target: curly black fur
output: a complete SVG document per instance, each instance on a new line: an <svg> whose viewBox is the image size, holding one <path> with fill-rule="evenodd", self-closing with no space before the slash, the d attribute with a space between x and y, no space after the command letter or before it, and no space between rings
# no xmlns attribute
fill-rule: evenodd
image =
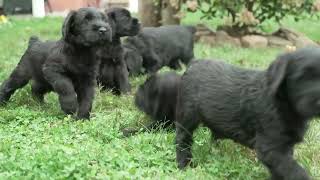
<svg viewBox="0 0 320 180"><path fill-rule="evenodd" d="M129 74L127 66L124 60L124 50L121 44L120 38L126 36L132 36L137 35L140 30L140 25L138 19L132 17L129 11L123 8L111 8L105 12L112 22L112 25L114 34L113 39L111 45L105 46L102 52L101 57L101 63L99 71L98 82L102 87L102 90L111 89L113 93L119 95L122 93L128 93L131 89L131 87L128 78Z"/></svg>
<svg viewBox="0 0 320 180"><path fill-rule="evenodd" d="M181 78L181 85L178 93L176 127L177 159L179 168L185 168L192 158L191 149L193 132L201 123L210 128L215 138L228 138L256 150L259 159L269 170L274 180L305 180L310 179L306 172L293 158L294 145L302 141L310 120L320 114L320 48L309 47L293 52L281 55L272 63L266 71L250 70L233 66L220 61L200 61L191 65Z"/></svg>
<svg viewBox="0 0 320 180"><path fill-rule="evenodd" d="M43 42L34 36L30 38L28 47L17 66L13 71L8 79L3 82L0 88L0 104L5 104L16 90L23 87L32 79L32 93L38 100L43 101L45 94L51 91L55 91L59 96L59 100L62 110L67 114L72 114L77 112L77 118L81 119L90 117L90 113L94 96L94 89L96 82L96 77L99 61L96 55L98 50L103 44L112 40L112 29L106 16L94 8L82 8L76 11L71 11L65 19L62 29L62 38L57 41L49 41Z"/></svg>
<svg viewBox="0 0 320 180"><path fill-rule="evenodd" d="M167 25L169 26L153 27L147 27L142 29L141 33L133 37L129 37L125 40L124 45L127 49L131 50L131 54L135 53L136 55L126 56L126 60L127 64L138 64L131 67L135 67L135 69L131 68L128 69L132 71L143 73L141 67L137 66L141 63L141 57L143 59L142 65L148 73L153 73L159 70L161 67L166 66L176 70L181 68L179 61L180 59L184 64L188 65L193 58L194 58L193 47L194 44L193 37L196 30L195 27L189 26ZM140 56L140 58L136 58Z"/></svg>

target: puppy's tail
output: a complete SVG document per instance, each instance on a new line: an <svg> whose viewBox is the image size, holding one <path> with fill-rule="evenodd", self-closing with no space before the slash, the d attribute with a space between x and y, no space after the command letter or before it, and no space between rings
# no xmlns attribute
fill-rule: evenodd
<svg viewBox="0 0 320 180"><path fill-rule="evenodd" d="M36 42L40 40L39 37L35 36L31 36L29 39L28 44L30 46Z"/></svg>
<svg viewBox="0 0 320 180"><path fill-rule="evenodd" d="M187 25L189 26L184 26L193 34L195 34L197 30L195 26Z"/></svg>

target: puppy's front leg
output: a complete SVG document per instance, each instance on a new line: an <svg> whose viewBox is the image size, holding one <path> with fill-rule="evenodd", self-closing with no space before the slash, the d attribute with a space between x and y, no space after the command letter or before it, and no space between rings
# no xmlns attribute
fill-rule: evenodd
<svg viewBox="0 0 320 180"><path fill-rule="evenodd" d="M118 86L120 92L123 93L129 93L131 90L131 86L129 82L129 73L126 65L123 60L120 60L120 64L116 65L115 76L117 82L116 83Z"/></svg>
<svg viewBox="0 0 320 180"><path fill-rule="evenodd" d="M43 67L43 71L45 79L50 83L54 90L58 95L61 108L66 114L74 114L76 111L78 106L76 93L74 89L74 87L71 80L63 74L62 66L61 68L59 64L55 66L46 65Z"/></svg>
<svg viewBox="0 0 320 180"><path fill-rule="evenodd" d="M95 92L94 89L95 85L95 81L93 80L82 80L83 85L78 89L77 90L77 95L79 106L77 117L79 119L89 119L93 101Z"/></svg>
<svg viewBox="0 0 320 180"><path fill-rule="evenodd" d="M148 73L154 73L158 71L160 69L161 69L162 64L162 60L160 58L155 52L151 51L150 52L146 52L146 55L144 61L147 61L148 67L144 67L147 69Z"/></svg>
<svg viewBox="0 0 320 180"><path fill-rule="evenodd" d="M268 168L271 174L271 176L272 180L308 180L310 179L308 175L304 169L293 159L293 147L288 147L287 143L283 145L278 145L273 148L272 145L274 144L271 140L269 141L264 138L262 139L264 140L260 141L258 139L256 147L258 157ZM272 141L275 142L277 141Z"/></svg>
<svg viewBox="0 0 320 180"><path fill-rule="evenodd" d="M194 130L198 127L199 121L198 121L194 118L194 114L184 113L180 112L182 113L178 113L177 117L177 121L175 122L176 130L176 159L178 164L178 168L183 170L186 166L190 164L192 157L192 152L191 152L193 140L193 134Z"/></svg>
<svg viewBox="0 0 320 180"><path fill-rule="evenodd" d="M192 156L191 148L193 141L192 132L188 131L186 128L178 126L176 126L176 157L179 169L183 169L191 162Z"/></svg>

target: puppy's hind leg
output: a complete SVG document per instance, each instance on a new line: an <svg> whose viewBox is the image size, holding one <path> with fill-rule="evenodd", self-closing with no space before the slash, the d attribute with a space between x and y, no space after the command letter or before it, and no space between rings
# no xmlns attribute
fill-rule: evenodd
<svg viewBox="0 0 320 180"><path fill-rule="evenodd" d="M51 91L51 87L47 84L41 83L43 82L35 81L34 81L31 86L31 89L33 97L39 102L42 103L44 102L44 95L49 92Z"/></svg>
<svg viewBox="0 0 320 180"><path fill-rule="evenodd" d="M20 62L17 66L13 71L8 79L4 81L0 87L0 105L2 105L6 103L10 98L14 92L18 89L23 87L28 83L31 78L31 75L27 66L22 62L24 61L20 61Z"/></svg>

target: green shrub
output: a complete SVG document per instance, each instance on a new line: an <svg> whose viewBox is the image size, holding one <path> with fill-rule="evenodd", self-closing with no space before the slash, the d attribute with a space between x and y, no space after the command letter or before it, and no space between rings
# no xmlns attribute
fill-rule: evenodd
<svg viewBox="0 0 320 180"><path fill-rule="evenodd" d="M314 12L319 11L319 1L313 0L197 0L198 9L204 14L203 18L207 18L210 19L216 17L224 18L227 17L229 21L229 25L233 27L249 29L247 28L252 27L256 27L262 24L267 20L274 20L279 23L280 23L283 18L290 15L294 17L296 21L300 20L300 19L316 15L318 14Z"/></svg>

